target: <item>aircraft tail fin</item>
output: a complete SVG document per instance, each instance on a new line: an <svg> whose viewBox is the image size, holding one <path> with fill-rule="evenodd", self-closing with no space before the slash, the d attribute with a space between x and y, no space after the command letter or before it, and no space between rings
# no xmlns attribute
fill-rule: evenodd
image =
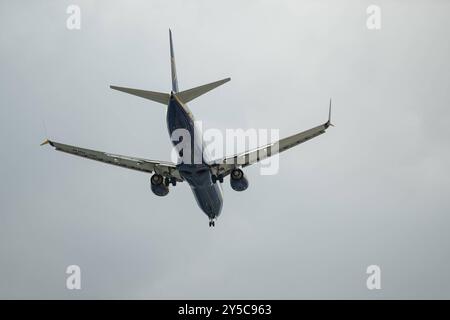
<svg viewBox="0 0 450 320"><path fill-rule="evenodd" d="M225 83L231 80L228 78L200 86L187 90L179 92L177 76L175 62L174 50L172 38L172 33L170 29L169 30L171 64L172 91L184 104L200 96ZM166 105L168 105L171 95L167 93L157 92L123 87L115 86L110 86L110 88L116 90L137 96Z"/></svg>
<svg viewBox="0 0 450 320"><path fill-rule="evenodd" d="M110 88L116 90L144 98L153 101L166 105L168 105L169 99L170 99L170 95L166 93L157 92L135 89L123 87L114 86L110 86Z"/></svg>
<svg viewBox="0 0 450 320"><path fill-rule="evenodd" d="M172 33L170 29L169 30L170 49L171 63L171 69L172 87L172 91L176 93L177 91L178 93L178 82L176 70L175 59L173 44L172 37Z"/></svg>
<svg viewBox="0 0 450 320"><path fill-rule="evenodd" d="M231 78L228 78L207 84L190 89L177 93L176 95L182 102L186 103L206 93L231 80Z"/></svg>

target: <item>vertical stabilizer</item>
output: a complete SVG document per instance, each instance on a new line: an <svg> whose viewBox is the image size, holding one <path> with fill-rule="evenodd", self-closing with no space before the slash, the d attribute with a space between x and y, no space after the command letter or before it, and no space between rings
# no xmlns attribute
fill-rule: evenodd
<svg viewBox="0 0 450 320"><path fill-rule="evenodd" d="M170 29L169 30L170 45L171 65L171 69L172 87L172 91L174 92L178 92L178 82L176 70L175 60L173 44L172 37L172 33Z"/></svg>

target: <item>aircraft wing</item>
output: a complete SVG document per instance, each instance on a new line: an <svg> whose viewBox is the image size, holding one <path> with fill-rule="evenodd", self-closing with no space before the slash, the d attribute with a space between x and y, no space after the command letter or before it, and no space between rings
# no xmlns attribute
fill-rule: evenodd
<svg viewBox="0 0 450 320"><path fill-rule="evenodd" d="M46 140L40 145L49 144L55 148L55 150L90 159L113 165L144 172L150 173L154 172L170 178L173 177L180 182L183 180L178 171L175 164L168 162L157 161L125 156L87 149L60 143L48 140Z"/></svg>
<svg viewBox="0 0 450 320"><path fill-rule="evenodd" d="M220 174L224 176L228 175L234 168L245 167L275 155L316 137L324 133L328 127L332 125L330 121L331 111L331 100L330 102L329 117L327 122L307 130L282 139L276 142L268 144L253 150L248 151L226 158L214 162L211 166L215 171L214 173L218 175Z"/></svg>

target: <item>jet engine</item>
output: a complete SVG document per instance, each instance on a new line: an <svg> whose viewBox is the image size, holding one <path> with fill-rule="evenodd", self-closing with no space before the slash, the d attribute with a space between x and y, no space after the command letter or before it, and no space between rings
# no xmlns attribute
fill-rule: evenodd
<svg viewBox="0 0 450 320"><path fill-rule="evenodd" d="M230 177L230 184L232 189L236 191L243 191L247 189L249 184L247 179L244 175L243 171L240 169L235 169L231 172Z"/></svg>
<svg viewBox="0 0 450 320"><path fill-rule="evenodd" d="M158 196L165 196L169 193L169 189L167 185L164 183L164 179L162 175L158 174L154 174L151 178L151 189L154 194Z"/></svg>

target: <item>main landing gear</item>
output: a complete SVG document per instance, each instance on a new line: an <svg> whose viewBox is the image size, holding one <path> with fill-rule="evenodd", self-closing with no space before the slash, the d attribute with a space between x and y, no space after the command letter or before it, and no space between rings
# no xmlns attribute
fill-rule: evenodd
<svg viewBox="0 0 450 320"><path fill-rule="evenodd" d="M212 175L212 182L215 183L218 181L221 183L223 183L223 175L219 174L221 175L216 176L218 175Z"/></svg>
<svg viewBox="0 0 450 320"><path fill-rule="evenodd" d="M209 227L215 227L215 221L212 219L210 219L209 223Z"/></svg>
<svg viewBox="0 0 450 320"><path fill-rule="evenodd" d="M168 178L167 176L164 180L164 184L168 187L171 183L174 186L176 186L176 182L177 182L175 178L174 177Z"/></svg>

